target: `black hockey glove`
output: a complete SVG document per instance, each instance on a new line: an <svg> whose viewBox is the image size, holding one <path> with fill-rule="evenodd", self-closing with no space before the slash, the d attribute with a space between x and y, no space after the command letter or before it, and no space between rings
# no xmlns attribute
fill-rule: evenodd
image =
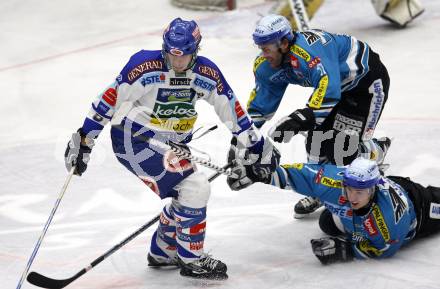
<svg viewBox="0 0 440 289"><path fill-rule="evenodd" d="M313 252L323 265L325 265L337 262L345 262L353 260L354 256L353 250L349 241L345 239L336 237L326 237L318 239L312 239L311 244Z"/></svg>
<svg viewBox="0 0 440 289"><path fill-rule="evenodd" d="M87 168L87 164L90 158L90 154L92 149L94 145L94 140L86 137L80 128L77 132L72 134L72 138L68 143L64 154L65 160L65 164L68 171L70 171L73 166L75 166L74 174L80 176L84 173ZM85 144L80 142L82 137L86 138L85 139Z"/></svg>
<svg viewBox="0 0 440 289"><path fill-rule="evenodd" d="M311 108L305 108L303 109L298 109L288 116L281 118L269 131L268 135L276 142L281 142L285 143L289 142L294 135L298 134L299 131L307 131L313 129L315 124L315 117Z"/></svg>
<svg viewBox="0 0 440 289"><path fill-rule="evenodd" d="M271 179L272 172L271 172L269 167L264 167L260 165L256 164L250 165L243 165L233 160L232 172L238 177L228 177L227 182L229 186L232 190L240 190L245 188L256 182L270 183Z"/></svg>
<svg viewBox="0 0 440 289"><path fill-rule="evenodd" d="M231 142L231 148L228 154L228 162L233 164L232 170L238 177L227 177L227 183L232 190L241 190L256 182L269 183L271 180L271 176L279 164L280 158L280 152L275 148L270 140L265 138L262 150L258 155L248 151L243 154L237 153L240 150L235 146L234 148L234 138ZM252 156L257 156L259 159L252 159Z"/></svg>

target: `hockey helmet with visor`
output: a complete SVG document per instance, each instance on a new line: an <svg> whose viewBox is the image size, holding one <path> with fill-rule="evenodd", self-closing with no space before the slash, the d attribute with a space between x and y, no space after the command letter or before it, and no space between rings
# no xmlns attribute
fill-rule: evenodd
<svg viewBox="0 0 440 289"><path fill-rule="evenodd" d="M252 35L255 44L260 46L261 45L280 42L284 38L290 41L292 41L294 37L290 23L284 16L272 14L268 14L270 15L265 16L258 21L255 30Z"/></svg>

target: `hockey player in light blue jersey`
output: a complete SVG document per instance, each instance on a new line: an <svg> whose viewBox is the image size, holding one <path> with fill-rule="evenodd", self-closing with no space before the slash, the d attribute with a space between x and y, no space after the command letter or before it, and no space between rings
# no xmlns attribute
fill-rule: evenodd
<svg viewBox="0 0 440 289"><path fill-rule="evenodd" d="M162 143L178 146L181 150L190 151L186 144L191 140L193 126L197 118L195 103L199 100L204 100L211 104L222 121L239 141L242 149L260 163L264 155L269 157L270 161L267 165L272 167L278 163L279 155L268 140L264 139L241 106L218 67L206 57L198 56L199 46L202 37L195 21L186 21L176 17L163 33L163 50L142 50L132 56L116 79L94 102L82 126L69 142L65 153L66 167L70 170L74 165L76 175L81 175L86 169L94 141L107 123L113 119L111 134L113 149L120 163L134 174L161 198L172 198L171 202L163 208L158 227L152 238L148 258L149 266L157 267L166 266L180 266L180 274L187 277L207 279L227 279L227 268L224 263L204 253L204 245L206 226L206 209L210 193L210 187L207 177L195 168L195 164L186 159L176 156L172 150L164 148L158 144ZM112 119L117 115L121 117Z"/></svg>
<svg viewBox="0 0 440 289"><path fill-rule="evenodd" d="M233 190L242 189L255 182L262 182L284 189L290 189L304 195L319 198L326 208L320 217L319 224L321 229L330 236L311 240L313 252L323 264L327 264L339 261L348 261L354 259L378 259L392 256L405 244L417 237L423 237L431 234L440 231L440 188L430 186L426 188L406 178L394 176L385 177L381 175L376 162L363 158L357 158L347 168L329 164L318 164L300 163L279 166L272 173L262 174L257 165L244 166L238 165L233 168L239 178L228 178L228 183Z"/></svg>
<svg viewBox="0 0 440 289"><path fill-rule="evenodd" d="M267 15L257 23L253 36L254 43L261 49L261 53L254 61L255 87L252 91L248 104L248 111L258 128L260 127L275 114L283 98L296 97L292 95L284 95L288 84L314 88L304 108L298 109L292 108L292 114L281 118L270 130L269 135L277 142L289 142L293 136L301 132L308 132L306 145L309 161L346 165L357 157L359 147L365 155L376 158L383 153L376 139L372 138L376 126L388 97L389 79L387 70L378 56L367 43L358 40L352 36L329 33L321 30L313 30L302 32L292 31L286 18L279 15ZM318 208L320 204L316 199L307 198L300 201L295 207L295 217L302 217Z"/></svg>

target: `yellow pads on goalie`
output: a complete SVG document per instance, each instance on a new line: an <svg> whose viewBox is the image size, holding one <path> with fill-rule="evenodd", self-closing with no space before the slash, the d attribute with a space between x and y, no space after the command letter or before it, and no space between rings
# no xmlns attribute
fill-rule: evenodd
<svg viewBox="0 0 440 289"><path fill-rule="evenodd" d="M298 30L297 27L298 27L296 23L290 7L289 2L291 0L281 0L273 9L273 13L281 15L287 18L291 24L293 30ZM325 0L303 0L306 11L309 18L310 20Z"/></svg>

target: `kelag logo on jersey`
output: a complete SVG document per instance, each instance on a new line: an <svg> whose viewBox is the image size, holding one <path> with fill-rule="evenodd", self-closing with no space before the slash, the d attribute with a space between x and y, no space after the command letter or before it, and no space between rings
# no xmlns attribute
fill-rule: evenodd
<svg viewBox="0 0 440 289"><path fill-rule="evenodd" d="M195 91L191 89L159 89L150 124L159 128L171 131L180 132L186 132L192 129L197 117L197 113L192 103L195 96Z"/></svg>
<svg viewBox="0 0 440 289"><path fill-rule="evenodd" d="M142 77L140 80L141 84L144 86L151 84L158 83L164 83L166 78L164 73L152 72L154 73L148 73L142 76Z"/></svg>

